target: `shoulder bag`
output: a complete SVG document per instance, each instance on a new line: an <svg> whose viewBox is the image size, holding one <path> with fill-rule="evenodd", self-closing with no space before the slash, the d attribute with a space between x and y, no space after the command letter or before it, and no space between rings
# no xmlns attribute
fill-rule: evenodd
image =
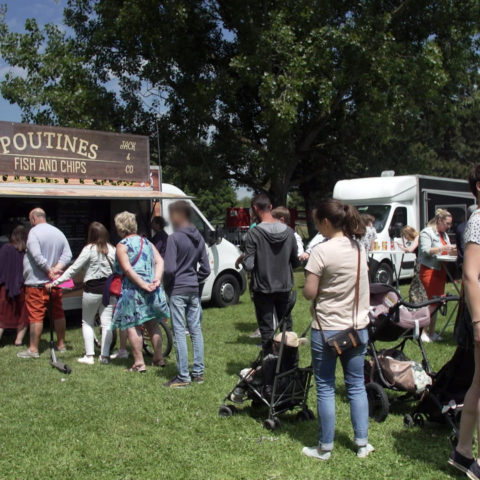
<svg viewBox="0 0 480 480"><path fill-rule="evenodd" d="M315 317L320 331L322 331L325 343L333 352L335 354L340 356L345 352L356 347L361 343L358 335L357 326L359 303L359 292L361 257L360 245L356 241L358 255L354 305L353 310L353 326L327 338L321 326L316 309L315 310Z"/></svg>
<svg viewBox="0 0 480 480"><path fill-rule="evenodd" d="M121 293L123 279L124 275L113 273L110 278L105 285L108 285L109 291L110 294L118 297ZM130 264L133 268L140 258L143 251L144 241L143 237L141 237L141 245L140 250L134 261ZM107 253L106 258L112 269L112 273L114 271L113 266Z"/></svg>

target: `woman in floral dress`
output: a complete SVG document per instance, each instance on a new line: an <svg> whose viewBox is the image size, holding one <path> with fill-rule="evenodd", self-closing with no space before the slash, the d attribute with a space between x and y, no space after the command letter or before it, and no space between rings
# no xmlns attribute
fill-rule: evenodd
<svg viewBox="0 0 480 480"><path fill-rule="evenodd" d="M134 363L130 371L144 373L146 369L142 351L143 347L143 333L139 326L144 325L150 336L154 350L153 366L165 366L162 351L162 338L158 325L158 321L169 316L169 312L163 288L161 284L164 267L163 259L151 242L137 234L137 224L135 215L129 212L123 212L115 215L115 224L118 234L122 239L118 244L116 250L117 259L115 266L115 271L123 276L121 293L114 313L112 327L127 331L134 359Z"/></svg>

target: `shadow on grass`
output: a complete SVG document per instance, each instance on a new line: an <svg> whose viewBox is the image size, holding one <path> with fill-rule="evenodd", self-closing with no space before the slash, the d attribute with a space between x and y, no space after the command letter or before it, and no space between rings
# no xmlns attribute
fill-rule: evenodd
<svg viewBox="0 0 480 480"><path fill-rule="evenodd" d="M412 461L421 462L432 466L440 471L454 473L447 465L448 454L450 449L448 439L449 431L446 426L438 424L427 424L424 429L415 428L392 432L394 440L394 448L398 454ZM421 444L421 448L417 447Z"/></svg>
<svg viewBox="0 0 480 480"><path fill-rule="evenodd" d="M253 322L235 322L234 325L235 329L240 332L245 333L249 333L253 332L256 328L257 325L255 321L251 321Z"/></svg>

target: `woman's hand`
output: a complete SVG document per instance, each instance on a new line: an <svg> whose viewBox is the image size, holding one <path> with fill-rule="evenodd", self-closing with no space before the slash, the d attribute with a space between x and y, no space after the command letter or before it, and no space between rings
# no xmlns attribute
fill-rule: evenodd
<svg viewBox="0 0 480 480"><path fill-rule="evenodd" d="M150 283L143 281L142 282L141 288L146 291L148 292L152 292L156 290L157 287L153 284L155 283Z"/></svg>
<svg viewBox="0 0 480 480"><path fill-rule="evenodd" d="M161 284L161 280L157 279L154 279L152 283L155 287L155 288L159 288Z"/></svg>
<svg viewBox="0 0 480 480"><path fill-rule="evenodd" d="M49 283L45 284L45 288L48 292L52 292L51 291L53 287L53 283Z"/></svg>

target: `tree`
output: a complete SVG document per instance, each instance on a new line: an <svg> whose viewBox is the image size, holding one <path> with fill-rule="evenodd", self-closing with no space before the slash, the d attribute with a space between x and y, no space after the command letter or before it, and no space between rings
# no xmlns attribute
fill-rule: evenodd
<svg viewBox="0 0 480 480"><path fill-rule="evenodd" d="M337 178L379 174L382 169L394 169L400 173L413 172L462 175L480 151L474 128L478 121L479 39L479 5L477 0L454 2L450 0L373 0L369 2L318 0L69 0L64 19L75 35L62 39L69 44L68 53L84 67L88 87L106 88L113 77L118 87L112 103L115 112L120 112L126 128L135 128L153 136L155 120L166 126L162 130L162 145L166 167L201 179L202 188L212 188L220 178L269 191L275 204L285 204L290 188L299 188L309 209L316 196L329 194ZM22 44L31 42L32 32L28 32L9 48L9 64L19 65L23 60ZM4 28L0 36L0 50L10 35ZM61 109L46 97L54 115ZM65 93L65 87L54 77L51 82ZM21 100L13 87L8 98ZM23 108L33 101L27 97Z"/></svg>

